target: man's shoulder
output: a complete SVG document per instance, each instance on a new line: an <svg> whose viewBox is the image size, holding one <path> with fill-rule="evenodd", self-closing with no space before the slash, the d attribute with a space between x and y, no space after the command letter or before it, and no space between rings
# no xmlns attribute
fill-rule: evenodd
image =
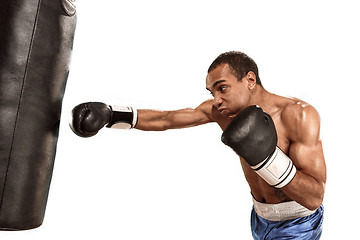
<svg viewBox="0 0 360 240"><path fill-rule="evenodd" d="M312 118L316 118L320 117L316 109L310 104L302 100L295 98L285 98L288 100L283 104L282 113L282 118L286 118L295 119L298 121L307 120Z"/></svg>
<svg viewBox="0 0 360 240"><path fill-rule="evenodd" d="M213 99L209 99L201 103L196 109L196 110L200 111L207 116L210 122L217 122L223 130L229 123L230 121L230 119L225 117L226 116L222 116L218 110L218 109L213 106Z"/></svg>
<svg viewBox="0 0 360 240"><path fill-rule="evenodd" d="M196 110L201 112L207 116L211 121L215 121L214 116L215 115L219 114L218 113L217 109L214 108L213 104L211 99L210 99L201 103L196 109Z"/></svg>
<svg viewBox="0 0 360 240"><path fill-rule="evenodd" d="M289 98L284 105L281 114L281 118L284 125L296 136L304 136L309 135L318 134L320 129L320 117L316 109L310 104L306 102L296 98Z"/></svg>

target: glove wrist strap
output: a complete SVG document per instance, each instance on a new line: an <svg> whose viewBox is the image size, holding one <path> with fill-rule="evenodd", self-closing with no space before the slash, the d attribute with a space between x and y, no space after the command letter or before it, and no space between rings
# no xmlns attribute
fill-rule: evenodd
<svg viewBox="0 0 360 240"><path fill-rule="evenodd" d="M259 175L270 185L276 188L281 188L287 185L294 177L296 173L296 168L293 164L292 160L277 147L276 146L275 152L266 159L257 165L252 167L258 175Z"/></svg>
<svg viewBox="0 0 360 240"><path fill-rule="evenodd" d="M137 122L137 111L135 108L123 106L109 106L112 111L112 113L111 118L109 123L106 127L110 128L123 129L130 129L135 127Z"/></svg>

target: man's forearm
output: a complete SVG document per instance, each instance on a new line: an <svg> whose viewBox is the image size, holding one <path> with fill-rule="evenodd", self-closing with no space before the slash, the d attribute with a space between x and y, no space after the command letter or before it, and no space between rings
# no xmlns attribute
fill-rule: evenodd
<svg viewBox="0 0 360 240"><path fill-rule="evenodd" d="M141 109L139 110L138 111L138 120L136 125L135 128L140 130L149 131L160 131L167 130L168 128L167 124L168 120L167 119L170 113L170 111L166 111L150 110Z"/></svg>
<svg viewBox="0 0 360 240"><path fill-rule="evenodd" d="M325 187L325 183L320 182L311 176L306 174L301 171L297 171L297 172L293 180L287 185L281 189L288 197L302 205L310 210L314 210L318 208L322 203L324 195Z"/></svg>
<svg viewBox="0 0 360 240"><path fill-rule="evenodd" d="M147 131L162 131L170 129L174 129L185 128L199 125L204 124L210 122L208 116L203 112L198 109L187 108L183 109L171 111L147 110L141 109L143 110L138 110L138 118L137 125L134 127L137 129Z"/></svg>

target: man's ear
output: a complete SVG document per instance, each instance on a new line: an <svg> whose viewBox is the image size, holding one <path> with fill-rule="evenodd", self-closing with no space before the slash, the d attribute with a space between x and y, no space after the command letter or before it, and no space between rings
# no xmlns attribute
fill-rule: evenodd
<svg viewBox="0 0 360 240"><path fill-rule="evenodd" d="M256 76L254 72L250 71L249 71L246 76L245 79L248 83L248 87L250 91L251 90L255 88L256 84Z"/></svg>

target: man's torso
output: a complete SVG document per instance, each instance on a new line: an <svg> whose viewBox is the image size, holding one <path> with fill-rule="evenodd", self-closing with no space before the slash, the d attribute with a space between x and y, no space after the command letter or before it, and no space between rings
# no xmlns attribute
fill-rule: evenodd
<svg viewBox="0 0 360 240"><path fill-rule="evenodd" d="M259 106L272 117L277 131L278 139L277 146L287 155L289 155L289 151L291 144L292 135L295 134L290 123L294 121L295 115L301 111L301 109L306 103L298 99L292 99L274 95L273 101L265 106ZM240 160L245 177L250 187L253 197L259 202L275 204L282 202L291 201L291 199L285 195L281 189L277 189L270 186L259 176L257 174L240 156ZM217 110L213 108L212 113L213 118L223 130L227 127L231 120L219 114ZM296 167L296 162L293 163Z"/></svg>

